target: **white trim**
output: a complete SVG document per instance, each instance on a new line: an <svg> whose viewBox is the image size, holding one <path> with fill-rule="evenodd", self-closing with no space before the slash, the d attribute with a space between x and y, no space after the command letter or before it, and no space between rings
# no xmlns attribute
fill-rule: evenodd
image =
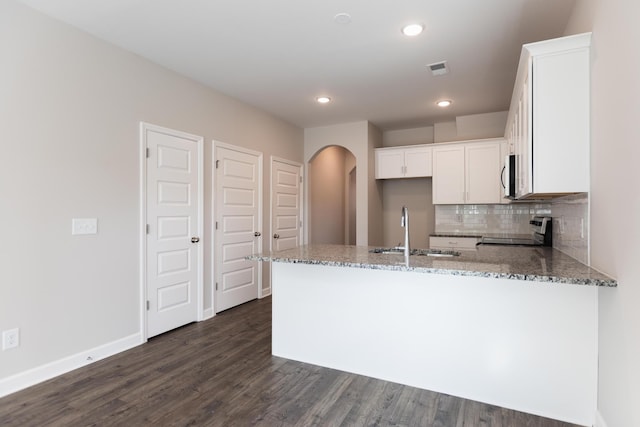
<svg viewBox="0 0 640 427"><path fill-rule="evenodd" d="M139 226L139 298L139 329L141 336L142 342L147 342L146 313L147 290L146 281L146 255L147 251L146 236L146 220L147 216L146 195L146 191L147 181L146 176L147 172L146 161L146 140L145 135L147 127L146 123L140 121L139 148L140 192L139 207L140 211Z"/></svg>
<svg viewBox="0 0 640 427"><path fill-rule="evenodd" d="M264 196L263 181L263 153L258 151L212 139L212 158L211 193L212 215L211 222L212 226L211 251L213 262L211 278L212 278L211 287L211 308L215 316L216 298L215 291L217 256L216 245L216 231L215 227L216 219L218 214L217 210L218 206L215 192L216 186L216 151L218 147L258 157L258 187L259 191L258 204L258 223L262 230L263 224L263 200ZM258 268L258 298L263 298L262 291L262 284L263 268ZM264 243L262 234L259 238L258 246L262 252Z"/></svg>
<svg viewBox="0 0 640 427"><path fill-rule="evenodd" d="M10 394L71 371L90 364L116 354L130 349L144 343L143 337L141 333L137 333L91 349L83 351L78 353L28 370L0 380L0 398Z"/></svg>
<svg viewBox="0 0 640 427"><path fill-rule="evenodd" d="M607 427L607 425L601 413L597 410L596 412L595 421L594 427Z"/></svg>
<svg viewBox="0 0 640 427"><path fill-rule="evenodd" d="M140 122L140 230L140 255L139 259L140 275L140 330L145 343L147 339L147 312L146 308L147 292L146 258L147 252L146 238L147 208L146 204L147 186L146 176L147 172L146 152L147 148L146 133L149 130L193 141L196 145L198 156L198 196L198 210L197 235L203 239L204 233L204 137L143 122ZM197 309L196 320L201 321L205 319L204 310L204 274L204 256L203 245L197 245L197 254L198 269L197 274Z"/></svg>
<svg viewBox="0 0 640 427"><path fill-rule="evenodd" d="M215 313L213 307L208 307L210 308L205 309L203 313L203 319L201 320L206 320L211 318L215 316Z"/></svg>

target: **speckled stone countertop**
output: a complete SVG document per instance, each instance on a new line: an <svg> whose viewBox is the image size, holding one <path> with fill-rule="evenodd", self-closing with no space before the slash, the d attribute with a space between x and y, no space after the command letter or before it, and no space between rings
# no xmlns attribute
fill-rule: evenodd
<svg viewBox="0 0 640 427"><path fill-rule="evenodd" d="M385 270L406 271L453 275L482 277L583 285L613 287L617 286L617 281L596 271L553 248L541 247L499 246L479 246L476 251L461 251L459 256L447 258L416 255L410 256L407 264L403 255L370 253L368 247L333 245L309 245L267 254L251 255L248 259L259 261L270 261Z"/></svg>

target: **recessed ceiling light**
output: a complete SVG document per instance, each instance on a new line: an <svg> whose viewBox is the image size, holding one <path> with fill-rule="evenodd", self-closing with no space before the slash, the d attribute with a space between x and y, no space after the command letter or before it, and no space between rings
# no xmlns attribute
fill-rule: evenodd
<svg viewBox="0 0 640 427"><path fill-rule="evenodd" d="M423 30L424 29L423 25L419 24L411 24L404 26L402 29L402 33L406 36L412 37L415 36L419 35Z"/></svg>
<svg viewBox="0 0 640 427"><path fill-rule="evenodd" d="M334 16L334 21L339 24L349 24L351 21L351 16L347 13L339 13Z"/></svg>
<svg viewBox="0 0 640 427"><path fill-rule="evenodd" d="M452 103L452 101L450 100L441 100L437 102L436 105L443 108L450 106Z"/></svg>
<svg viewBox="0 0 640 427"><path fill-rule="evenodd" d="M331 100L331 98L326 96L320 96L316 98L316 100L317 102L323 104L329 103Z"/></svg>

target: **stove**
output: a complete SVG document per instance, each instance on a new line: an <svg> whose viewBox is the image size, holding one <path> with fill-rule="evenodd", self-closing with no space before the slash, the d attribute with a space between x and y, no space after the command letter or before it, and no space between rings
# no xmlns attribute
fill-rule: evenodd
<svg viewBox="0 0 640 427"><path fill-rule="evenodd" d="M532 220L529 223L531 227L531 234L519 235L497 234L483 236L481 240L480 244L485 245L504 245L527 246L552 246L552 217L544 216L534 216Z"/></svg>

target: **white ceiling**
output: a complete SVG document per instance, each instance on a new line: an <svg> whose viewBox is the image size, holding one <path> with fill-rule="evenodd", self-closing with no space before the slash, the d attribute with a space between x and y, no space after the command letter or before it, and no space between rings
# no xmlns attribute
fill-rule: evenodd
<svg viewBox="0 0 640 427"><path fill-rule="evenodd" d="M452 119L456 116L507 110L510 101L521 44L557 37L563 34L575 0L90 0L22 0L25 4L231 96L269 112L300 127L312 127L363 120L368 120L382 129L397 129L423 126ZM425 31L414 39L401 35L401 26L414 22L425 24ZM447 60L450 74L433 77L425 65ZM353 21L345 25L334 22L337 13L349 13ZM445 110L435 107L435 101L442 98L453 99L453 105ZM317 95L329 95L333 101L326 106L314 102Z"/></svg>

